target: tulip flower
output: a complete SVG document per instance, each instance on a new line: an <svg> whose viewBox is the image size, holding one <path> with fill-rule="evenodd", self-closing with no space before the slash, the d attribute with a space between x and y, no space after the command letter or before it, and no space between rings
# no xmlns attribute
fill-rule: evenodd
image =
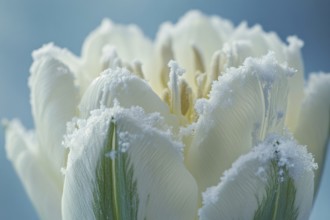
<svg viewBox="0 0 330 220"><path fill-rule="evenodd" d="M195 11L187 13L177 24L166 23L162 25L154 43L150 40L134 25L122 26L105 19L101 25L89 35L83 45L81 57L77 57L67 50L49 44L34 52L29 85L31 92L31 104L35 127L35 131L27 131L17 119L6 123L6 151L41 219L156 219L201 220L224 219L308 219L320 181L329 134L330 118L330 74L311 74L304 87L304 71L301 53L302 41L293 36L288 38L287 43L282 42L276 34L264 32L260 26L248 27L244 22L235 28L230 22L215 16L209 17Z"/></svg>

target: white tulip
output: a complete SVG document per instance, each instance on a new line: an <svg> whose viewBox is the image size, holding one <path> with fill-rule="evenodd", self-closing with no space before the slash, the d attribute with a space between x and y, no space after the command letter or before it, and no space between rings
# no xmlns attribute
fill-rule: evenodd
<svg viewBox="0 0 330 220"><path fill-rule="evenodd" d="M230 22L216 17L208 17L192 10L175 25L168 23L162 25L154 43L147 39L136 26L121 26L106 20L88 36L83 46L81 57L76 57L68 51L49 44L34 52L29 82L35 131L26 131L17 119L6 123L6 150L29 196L42 219L180 219L308 219L319 184L329 135L330 115L330 74L312 74L304 90L304 70L300 50L303 44L297 37L288 37L288 44L283 43L275 33L265 33L259 25L250 28L244 23L235 28Z"/></svg>

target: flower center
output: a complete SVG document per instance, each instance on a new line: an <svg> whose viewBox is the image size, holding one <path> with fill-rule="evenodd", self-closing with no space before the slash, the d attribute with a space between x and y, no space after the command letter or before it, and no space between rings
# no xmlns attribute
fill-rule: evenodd
<svg viewBox="0 0 330 220"><path fill-rule="evenodd" d="M177 62L173 61L175 58L173 54L170 37L161 45L159 54L161 58L160 67L160 75L161 83L163 88L161 96L162 100L168 104L173 114L184 117L190 123L196 120L196 114L194 106L196 100L202 98L207 98L211 88L212 82L218 78L224 65L224 57L222 56L220 51L216 51L213 55L210 65L210 71L206 70L202 53L200 51L194 43L191 43L192 64L193 66L192 71L185 73L184 69L180 68ZM168 67L171 69L169 73Z"/></svg>
<svg viewBox="0 0 330 220"><path fill-rule="evenodd" d="M218 79L219 75L222 73L227 60L222 51L214 51L209 68L205 64L205 58L202 53L194 43L191 43L191 49L190 53L187 53L187 59L192 60L190 68L187 72L177 64L172 47L172 42L169 36L158 48L158 68L158 74L160 85L155 91L160 97L170 108L171 112L180 118L183 124L195 121L197 116L194 107L196 100L202 98L208 98L208 94L211 89L212 82ZM137 60L128 63L121 60L117 53L116 48L111 45L105 45L102 50L101 63L103 70L110 68L123 67L127 69L132 73L136 75L140 78L146 80L145 74L142 69L142 63ZM150 85L154 90L157 85Z"/></svg>

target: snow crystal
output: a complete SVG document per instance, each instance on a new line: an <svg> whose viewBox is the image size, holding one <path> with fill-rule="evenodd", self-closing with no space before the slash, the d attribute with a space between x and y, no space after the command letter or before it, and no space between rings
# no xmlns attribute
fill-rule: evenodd
<svg viewBox="0 0 330 220"><path fill-rule="evenodd" d="M208 103L207 99L201 98L203 99L198 99L195 104L195 106L194 106L196 111L199 115L203 115L207 114L207 111Z"/></svg>
<svg viewBox="0 0 330 220"><path fill-rule="evenodd" d="M235 181L236 179L241 177L242 171L246 169L251 169L252 173L254 172L256 177L260 179L262 182L266 182L269 178L268 170L271 162L276 161L280 169L278 174L281 181L284 181L285 175L285 169L287 169L290 177L299 181L302 176L311 171L317 169L317 166L314 162L313 156L309 153L307 151L306 147L297 144L293 138L286 136L282 136L271 134L261 143L255 147L248 153L242 156L234 162L232 166L229 170L225 171L223 176L222 176L218 185L208 188L203 194L203 205L206 206L218 202L220 193L223 186L228 186L229 182Z"/></svg>
<svg viewBox="0 0 330 220"><path fill-rule="evenodd" d="M268 166L272 160L276 160L278 165L281 169L279 174L283 173L283 169L286 168L293 179L297 179L307 171L309 171L317 169L317 165L314 161L313 155L308 152L305 146L298 145L296 141L292 138L273 134L267 137L264 141L255 147L253 149L250 153L242 156L234 162L231 169L227 170L221 178L221 182L234 180L238 174L242 166L248 161L257 159L260 165L256 171L255 169L255 175L262 179L265 179L265 171Z"/></svg>
<svg viewBox="0 0 330 220"><path fill-rule="evenodd" d="M120 152L125 153L127 151L131 144L131 140L132 140L136 139L136 135L132 135L130 134L126 131L124 132L120 132L118 136L118 140L119 150Z"/></svg>
<svg viewBox="0 0 330 220"><path fill-rule="evenodd" d="M233 97L233 84L240 83L242 84L242 87L246 82L246 77L252 74L256 76L260 82L263 88L263 92L265 96L266 103L269 99L268 96L274 82L281 77L286 76L291 76L295 71L291 68L284 65L281 65L276 61L274 52L270 52L261 58L252 58L250 57L246 59L241 67L237 68L228 68L224 74L216 81L213 82L212 87L210 94L210 98L209 102L211 106L216 106L227 107L231 106L234 102Z"/></svg>
<svg viewBox="0 0 330 220"><path fill-rule="evenodd" d="M100 106L105 106L107 102L110 97L117 97L120 92L127 89L129 81L139 78L133 74L129 73L128 69L122 68L117 67L113 69L108 69L102 72L99 77L94 80L93 83L94 84L101 88L101 94L99 98ZM83 106L81 105L78 107L82 110Z"/></svg>
<svg viewBox="0 0 330 220"><path fill-rule="evenodd" d="M111 120L115 121L117 128L118 148L118 152L109 152L105 155L114 158L117 153L126 153L134 144L138 139L143 141L145 134L152 132L170 141L173 147L177 150L180 155L182 154L183 144L180 142L174 140L171 130L165 123L159 113L152 113L146 114L141 107L121 108L118 102L111 108L106 108L103 106L102 108L93 110L87 119L75 119L67 125L68 131L64 138L63 145L66 147L70 148L70 151L67 168L69 169L71 164L75 162L82 154L91 153L98 151L104 146L104 142L107 138L107 132L109 128L110 119ZM129 129L131 125L137 126L139 129L131 133L124 130Z"/></svg>
<svg viewBox="0 0 330 220"><path fill-rule="evenodd" d="M313 157L307 150L305 146L298 145L296 141L292 138L275 135L269 135L264 142L257 146L255 148L253 152L259 155L258 157L262 165L266 165L271 160L276 160L278 165L280 168L279 175L283 177L284 168L288 170L289 174L293 179L297 179L307 171L313 170L317 169L317 165L314 161Z"/></svg>
<svg viewBox="0 0 330 220"><path fill-rule="evenodd" d="M55 46L53 42L51 42L49 43L44 45L40 48L32 52L32 56L34 60L37 60L43 57L49 55L47 56L52 56L52 57L56 54L60 52L60 49L56 47Z"/></svg>
<svg viewBox="0 0 330 220"><path fill-rule="evenodd" d="M216 186L211 186L213 187L209 187L206 191L202 193L203 199L203 205L212 204L216 204L216 203L218 200L218 195L217 190L218 192L218 187Z"/></svg>
<svg viewBox="0 0 330 220"><path fill-rule="evenodd" d="M185 70L179 66L177 62L173 60L170 60L168 64L168 67L170 67L171 71L169 71L175 73L175 75L180 76L182 76L185 72Z"/></svg>
<svg viewBox="0 0 330 220"><path fill-rule="evenodd" d="M56 45L52 42L49 43L44 45L40 48L36 50L35 49L32 53L33 60L35 61L42 58L46 57L55 58L59 59L68 56L72 56L72 54L65 48L63 48L63 49L56 46L54 46Z"/></svg>
<svg viewBox="0 0 330 220"><path fill-rule="evenodd" d="M117 152L118 151L112 150L111 151L106 153L105 156L111 158L111 160L114 160L116 156Z"/></svg>
<svg viewBox="0 0 330 220"><path fill-rule="evenodd" d="M194 134L196 130L196 126L197 124L195 123L193 123L191 124L186 127L180 127L179 136L181 137L190 136Z"/></svg>

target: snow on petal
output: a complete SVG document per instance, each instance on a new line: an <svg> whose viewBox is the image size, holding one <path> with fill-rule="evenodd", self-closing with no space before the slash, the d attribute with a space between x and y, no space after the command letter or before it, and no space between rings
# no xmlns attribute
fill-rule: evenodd
<svg viewBox="0 0 330 220"><path fill-rule="evenodd" d="M319 166L319 168L316 172L315 187L316 191L317 191L320 181L324 164L324 158L326 154L330 132L330 74L318 73L320 74L311 74L309 79L308 84L305 90L305 96L301 108L299 118L297 124L296 130L293 132L295 137L300 144L307 145L309 151L314 155L315 159Z"/></svg>
<svg viewBox="0 0 330 220"><path fill-rule="evenodd" d="M225 219L296 219L301 220L308 219L312 207L313 197L313 182L314 176L313 172L316 167L312 155L306 151L306 147L300 146L292 139L287 137L275 135L270 135L260 144L234 162L231 168L227 170L218 185L208 188L203 194L203 205L199 212L200 220Z"/></svg>
<svg viewBox="0 0 330 220"><path fill-rule="evenodd" d="M75 76L76 77L80 77L76 74L78 74L79 67L81 64L80 59L72 53L72 52L65 48L60 48L53 44L55 43L49 43L42 46L42 47L37 50L33 51L32 55L34 60L42 59L45 57L53 58L58 60L70 69L71 71Z"/></svg>
<svg viewBox="0 0 330 220"><path fill-rule="evenodd" d="M297 122L297 118L299 114L299 107L301 104L303 98L304 74L304 68L301 53L301 49L303 46L303 42L295 36L291 36L287 38L288 44L283 43L275 32L264 32L260 25L256 25L250 28L243 22L237 27L228 39L221 50L220 65L218 70L218 74L223 72L226 68L233 67L237 67L243 64L243 61L248 57L259 57L264 55L270 51L274 52L276 59L281 63L286 62L289 67L295 69L296 73L289 80L289 86L288 105L286 117L286 124L290 130L294 130Z"/></svg>
<svg viewBox="0 0 330 220"><path fill-rule="evenodd" d="M279 208L286 204L291 214L302 219L308 218L313 194L313 186L317 190L321 174L330 128L329 75L312 76L304 96L303 91L303 81L304 69L301 54L302 42L295 36L288 38L285 45L275 32L265 32L259 24L249 28L245 22L236 27L228 21L215 16L206 16L197 11L191 11L181 18L177 24L163 23L154 44L134 25L117 25L106 19L85 39L80 59L65 49L58 48L51 43L34 52L29 83L31 90L31 103L36 131L33 140L17 122L9 122L6 136L8 157L13 163L41 217L48 218L47 213L57 212L53 215L57 220L63 207L63 219L101 219L105 218L124 219L197 219L196 207L201 205L201 193L208 189L204 195L204 206L200 212L202 219L218 219L217 212L225 219L232 218L231 213L239 218L274 219L284 217L280 215L269 217L274 195L280 198ZM282 137L287 127L301 145L306 145L321 167L315 174L317 182L313 185L312 159L303 146L300 152L293 140ZM61 208L58 202L62 195L64 178L60 171L63 166L66 170L64 193ZM282 143L272 147L270 135L275 133ZM277 191L276 186L289 190L287 197ZM67 149L61 144L67 123L67 132L64 143ZM234 164L217 186L220 176ZM273 181L274 174L279 182ZM55 210L47 211L53 205ZM183 68L187 72L182 76ZM45 193L47 185L50 191ZM41 191L35 192L38 186ZM51 197L43 198L43 194ZM246 155L237 160L242 154Z"/></svg>
<svg viewBox="0 0 330 220"><path fill-rule="evenodd" d="M203 99L197 101L196 110L200 115L195 126L196 131L190 148L187 157L187 166L197 180L199 186L199 190L203 191L208 187L215 184L224 171L229 168L234 161L242 154L248 152L258 141L262 141L268 133L281 133L284 126L284 119L287 101L288 88L287 79L292 73L291 69L280 65L275 60L274 55L271 53L260 59L254 59L250 58L245 61L243 66L230 69L214 83L208 100Z"/></svg>
<svg viewBox="0 0 330 220"><path fill-rule="evenodd" d="M303 43L300 39L295 36L291 36L287 38L288 45L282 42L278 35L274 32L265 32L260 25L255 25L249 28L246 22L242 22L234 31L228 40L228 42L243 41L249 42L249 43L253 48L253 54L250 55L258 57L264 55L270 51L274 52L277 60L281 63L283 62L287 62L288 66L297 70L300 71L298 79L303 77L303 64L301 54L301 48L303 47Z"/></svg>
<svg viewBox="0 0 330 220"><path fill-rule="evenodd" d="M91 115L87 120L83 119L77 122L78 128L67 135L65 145L70 148L70 152L65 177L64 192L62 201L63 219L96 219L100 216L106 218L118 217L122 219L193 219L196 214L197 206L197 187L193 178L184 165L180 155L182 144L173 140L170 130L164 127L163 120L158 113L146 114L140 107L133 107L125 110L117 105L110 109L99 109L92 111Z"/></svg>
<svg viewBox="0 0 330 220"><path fill-rule="evenodd" d="M41 48L40 51L36 51L33 53L34 61L30 70L31 74L29 81L29 85L31 92L30 99L37 137L41 153L49 163L49 166L58 174L58 179L62 179L62 175L59 170L64 166L65 166L67 153L61 143L66 128L66 124L76 113L76 109L78 102L78 90L74 83L75 79L74 76L69 67L58 59L61 55L56 54L51 46L47 48Z"/></svg>
<svg viewBox="0 0 330 220"><path fill-rule="evenodd" d="M85 118L89 115L92 110L97 109L101 106L112 107L114 104L115 100L119 102L122 107L141 106L147 113L159 112L171 126L178 127L178 123L176 118L170 114L169 108L154 92L147 82L134 75L124 68L108 69L93 81L86 91L79 105L80 115Z"/></svg>
<svg viewBox="0 0 330 220"><path fill-rule="evenodd" d="M61 219L61 184L56 183L54 176L54 171L50 170L46 160L43 158L38 149L38 145L34 132L29 132L24 129L19 121L14 120L10 122L5 122L6 134L6 143L5 145L8 159L12 162L17 173L28 195L41 218L44 219L56 220Z"/></svg>

